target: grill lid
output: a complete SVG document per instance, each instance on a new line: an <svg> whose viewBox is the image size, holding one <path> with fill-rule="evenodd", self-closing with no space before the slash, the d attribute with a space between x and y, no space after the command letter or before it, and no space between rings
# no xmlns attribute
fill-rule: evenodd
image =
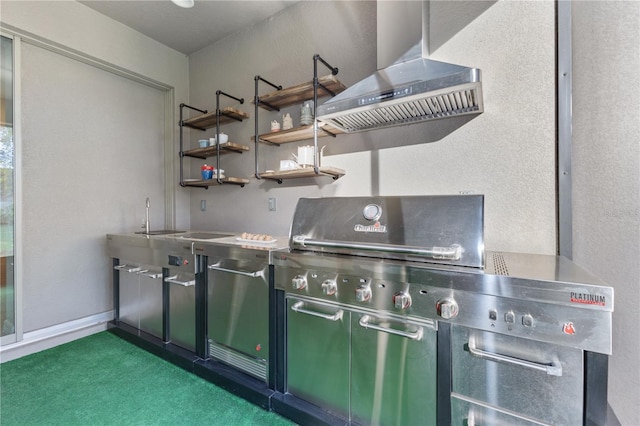
<svg viewBox="0 0 640 426"><path fill-rule="evenodd" d="M456 196L417 196L301 198L297 205L292 224L289 243L291 249L382 258L388 258L482 268L484 264L483 213L483 195L460 195Z"/></svg>

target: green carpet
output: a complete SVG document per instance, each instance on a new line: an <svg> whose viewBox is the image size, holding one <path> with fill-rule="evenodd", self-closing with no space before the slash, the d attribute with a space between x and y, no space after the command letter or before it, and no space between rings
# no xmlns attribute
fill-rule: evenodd
<svg viewBox="0 0 640 426"><path fill-rule="evenodd" d="M108 332L102 332L94 335L0 365L0 422L1 426L24 425L239 425L291 425L292 423L274 413L268 412L206 381L167 362Z"/></svg>

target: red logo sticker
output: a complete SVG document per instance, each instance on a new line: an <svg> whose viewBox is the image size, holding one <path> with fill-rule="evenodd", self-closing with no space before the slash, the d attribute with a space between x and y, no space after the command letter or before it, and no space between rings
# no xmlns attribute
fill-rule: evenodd
<svg viewBox="0 0 640 426"><path fill-rule="evenodd" d="M568 322L563 325L563 332L568 335L574 335L576 332L573 322Z"/></svg>

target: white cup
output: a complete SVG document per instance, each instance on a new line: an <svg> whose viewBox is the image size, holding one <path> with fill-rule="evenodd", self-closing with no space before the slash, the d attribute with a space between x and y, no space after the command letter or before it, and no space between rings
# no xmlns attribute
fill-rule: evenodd
<svg viewBox="0 0 640 426"><path fill-rule="evenodd" d="M296 158L299 165L303 166L310 166L314 164L314 159L315 153L314 146L309 145L303 146L298 147L298 154Z"/></svg>

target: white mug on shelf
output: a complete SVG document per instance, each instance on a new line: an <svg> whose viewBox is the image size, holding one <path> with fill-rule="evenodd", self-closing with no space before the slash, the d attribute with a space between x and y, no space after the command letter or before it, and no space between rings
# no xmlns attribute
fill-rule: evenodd
<svg viewBox="0 0 640 426"><path fill-rule="evenodd" d="M314 161L315 151L314 146L310 145L305 145L307 146L302 146L298 147L298 152L297 157L294 153L293 155L299 165L302 167L310 166L314 165Z"/></svg>

